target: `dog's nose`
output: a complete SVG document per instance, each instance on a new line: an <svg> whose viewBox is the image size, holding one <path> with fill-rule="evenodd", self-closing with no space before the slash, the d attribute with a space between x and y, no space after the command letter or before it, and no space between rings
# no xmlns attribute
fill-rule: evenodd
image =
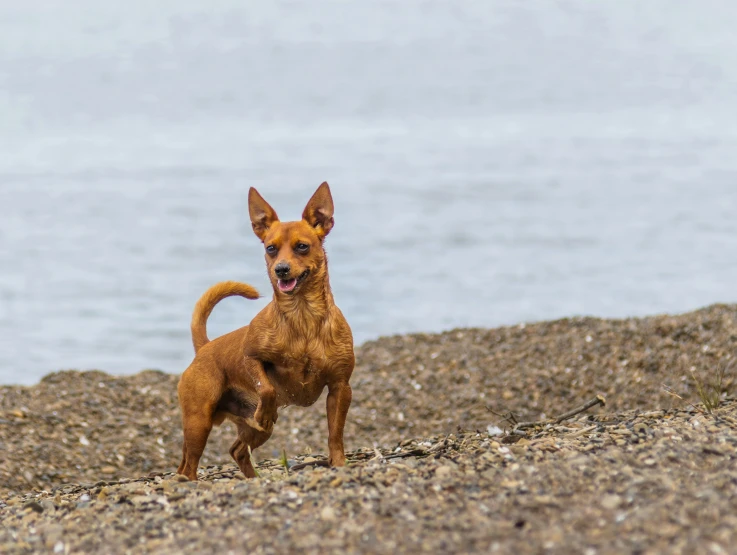
<svg viewBox="0 0 737 555"><path fill-rule="evenodd" d="M290 271L290 265L285 262L280 262L275 266L274 271L278 278L285 278L289 275Z"/></svg>

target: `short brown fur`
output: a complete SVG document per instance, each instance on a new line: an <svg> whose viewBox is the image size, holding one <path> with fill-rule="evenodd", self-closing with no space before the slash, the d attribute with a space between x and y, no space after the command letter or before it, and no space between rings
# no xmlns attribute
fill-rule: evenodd
<svg viewBox="0 0 737 555"><path fill-rule="evenodd" d="M227 418L236 424L239 435L229 451L246 477L256 477L250 453L269 439L277 417L277 408L289 405L309 406L315 403L324 389L328 387L327 404L329 461L332 466L344 466L343 430L352 395L349 382L354 366L353 340L350 328L334 301L329 284L327 262L322 242L333 227L333 203L328 183L322 183L308 203L300 221L281 223L275 212L253 187L249 192L249 212L254 232L265 245L267 269L274 291L273 299L248 325L211 341L206 336L206 321L215 305L228 296L238 295L251 299L259 297L251 285L231 281L219 283L210 288L195 305L191 328L196 357L180 378L178 389L184 431L183 457L177 472L196 481L198 464L213 425L219 425Z"/></svg>

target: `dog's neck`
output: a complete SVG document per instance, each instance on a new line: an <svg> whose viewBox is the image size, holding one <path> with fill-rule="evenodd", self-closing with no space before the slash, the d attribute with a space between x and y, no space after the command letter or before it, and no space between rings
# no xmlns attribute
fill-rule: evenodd
<svg viewBox="0 0 737 555"><path fill-rule="evenodd" d="M327 319L334 304L334 299L330 287L326 260L319 269L315 271L297 294L293 296L284 295L275 290L273 300L274 306L286 325L302 334L311 335L316 335Z"/></svg>

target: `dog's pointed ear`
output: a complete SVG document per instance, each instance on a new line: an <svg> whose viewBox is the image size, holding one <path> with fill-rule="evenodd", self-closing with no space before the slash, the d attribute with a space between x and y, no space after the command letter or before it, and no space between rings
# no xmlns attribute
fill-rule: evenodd
<svg viewBox="0 0 737 555"><path fill-rule="evenodd" d="M307 204L303 212L302 217L306 222L314 228L321 239L328 235L334 224L333 213L334 215L334 207L330 189L327 182L323 182L318 188Z"/></svg>
<svg viewBox="0 0 737 555"><path fill-rule="evenodd" d="M267 231L274 223L279 221L276 213L272 207L265 201L255 188L251 187L249 191L248 201L249 213L254 232L259 239L263 242Z"/></svg>

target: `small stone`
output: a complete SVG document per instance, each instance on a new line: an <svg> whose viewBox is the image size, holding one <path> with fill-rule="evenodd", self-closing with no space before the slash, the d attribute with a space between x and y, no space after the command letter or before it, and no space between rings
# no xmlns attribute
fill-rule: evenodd
<svg viewBox="0 0 737 555"><path fill-rule="evenodd" d="M310 490L316 487L318 483L319 483L321 479L321 475L319 474L313 474L310 479L308 483L305 486L305 490Z"/></svg>
<svg viewBox="0 0 737 555"><path fill-rule="evenodd" d="M609 510L613 510L618 508L622 503L622 499L619 495L611 494L607 494L602 497L600 501L601 506L605 509Z"/></svg>
<svg viewBox="0 0 737 555"><path fill-rule="evenodd" d="M165 492L169 492L173 491L175 487L179 482L178 482L174 480L163 480L160 485L161 490Z"/></svg>
<svg viewBox="0 0 737 555"><path fill-rule="evenodd" d="M29 502L24 505L24 510L35 511L33 512L39 513L43 513L44 511L44 507L40 504L34 501Z"/></svg>
<svg viewBox="0 0 737 555"><path fill-rule="evenodd" d="M113 474L115 473L117 469L113 466L106 466L101 468L100 472L103 474Z"/></svg>
<svg viewBox="0 0 737 555"><path fill-rule="evenodd" d="M448 476L451 474L452 470L449 466L441 466L435 470L435 476L439 478L443 478Z"/></svg>
<svg viewBox="0 0 737 555"><path fill-rule="evenodd" d="M188 482L189 480L189 478L183 475L179 474L178 473L175 477L175 480L178 482Z"/></svg>
<svg viewBox="0 0 737 555"><path fill-rule="evenodd" d="M650 430L650 428L645 424L640 422L640 423L635 424L633 427L633 431L638 434L647 434Z"/></svg>
<svg viewBox="0 0 737 555"><path fill-rule="evenodd" d="M336 516L335 512L333 508L329 506L325 506L321 511L320 516L322 520L329 521L334 521L336 520Z"/></svg>
<svg viewBox="0 0 737 555"><path fill-rule="evenodd" d="M52 550L55 544L62 539L64 533L64 529L62 525L54 523L43 526L39 529L44 537L44 542L47 549Z"/></svg>
<svg viewBox="0 0 737 555"><path fill-rule="evenodd" d="M520 445L519 443L511 446L510 447L511 452L518 456L524 455L527 451L527 449L526 445Z"/></svg>

